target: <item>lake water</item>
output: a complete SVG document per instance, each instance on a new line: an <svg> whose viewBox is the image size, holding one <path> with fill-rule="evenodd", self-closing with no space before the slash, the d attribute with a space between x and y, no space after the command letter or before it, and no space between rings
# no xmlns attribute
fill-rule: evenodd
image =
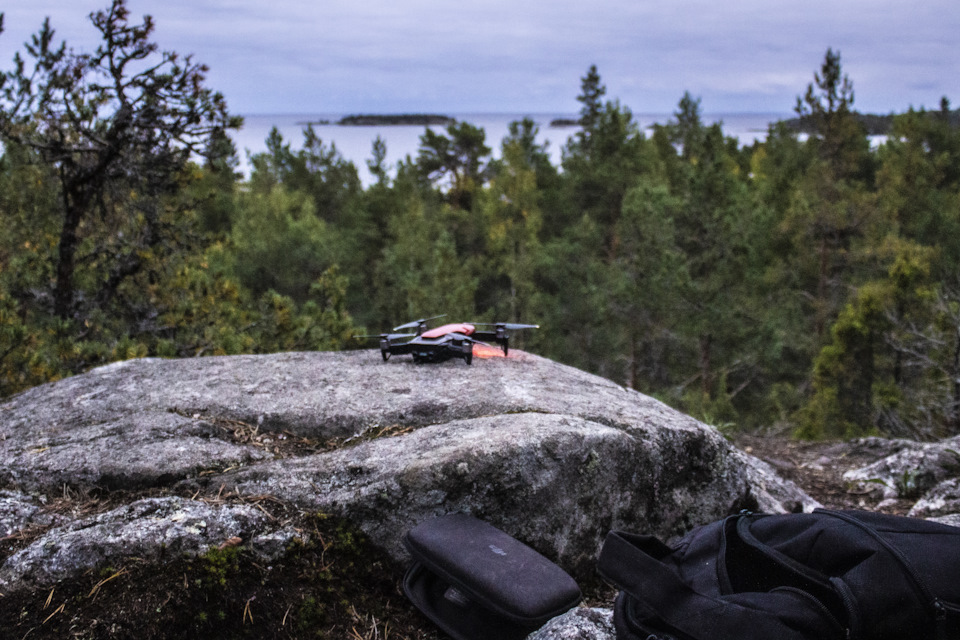
<svg viewBox="0 0 960 640"><path fill-rule="evenodd" d="M372 158L372 143L378 135L385 141L387 149L386 166L393 167L408 155L415 158L419 147L419 139L426 127L422 126L342 126L334 124L315 124L314 129L326 144L334 143L342 156L356 165L365 185L373 182L365 162ZM248 155L266 151L265 141L272 127L277 127L284 139L295 150L302 146L303 130L308 122L338 122L345 114L288 114L284 115L246 115L243 130L231 133L241 160L241 171L249 177ZM540 127L538 142L546 142L554 164L560 165L562 148L570 137L578 131L576 127L550 127L550 122L557 118L577 119L577 114L552 113L548 114L489 113L485 114L447 114L459 120L483 128L486 134L486 145L492 149L495 157L499 156L501 140L508 135L510 123L526 117L532 118ZM722 122L725 134L737 138L743 146L765 137L769 123L792 116L788 114L765 113L703 115L703 121L709 123ZM665 124L673 118L672 114L633 114L636 120L644 130L655 124ZM444 127L432 127L437 131L442 131Z"/></svg>

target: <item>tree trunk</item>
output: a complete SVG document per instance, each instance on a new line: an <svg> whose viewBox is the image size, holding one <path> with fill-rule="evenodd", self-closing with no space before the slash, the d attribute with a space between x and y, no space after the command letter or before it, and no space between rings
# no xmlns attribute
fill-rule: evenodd
<svg viewBox="0 0 960 640"><path fill-rule="evenodd" d="M60 235L56 272L56 282L54 292L54 314L62 319L68 319L72 313L74 301L74 275L76 264L76 250L79 242L77 232L82 216L83 210L69 196L65 196L63 224Z"/></svg>
<svg viewBox="0 0 960 640"><path fill-rule="evenodd" d="M827 237L825 233L820 237L819 256L819 269L817 287L817 307L815 310L815 332L818 337L822 337L826 329L827 319L827 311L830 305L827 300L827 288L829 273L830 253Z"/></svg>
<svg viewBox="0 0 960 640"><path fill-rule="evenodd" d="M958 328L956 338L952 370L953 386L953 401L950 410L949 422L952 434L956 434L960 433L960 328Z"/></svg>
<svg viewBox="0 0 960 640"><path fill-rule="evenodd" d="M700 342L700 358L701 380L703 393L707 396L711 396L712 390L711 358L712 334L707 334L701 335Z"/></svg>

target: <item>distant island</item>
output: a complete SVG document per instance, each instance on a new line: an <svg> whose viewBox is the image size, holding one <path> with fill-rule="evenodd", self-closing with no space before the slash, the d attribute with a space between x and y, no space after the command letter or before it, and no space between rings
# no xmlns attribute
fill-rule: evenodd
<svg viewBox="0 0 960 640"><path fill-rule="evenodd" d="M343 126L414 126L447 125L455 123L455 119L449 116L433 114L387 114L381 115L371 114L369 115L349 115L340 119L337 124Z"/></svg>
<svg viewBox="0 0 960 640"><path fill-rule="evenodd" d="M894 119L898 114L884 115L854 112L856 118L866 130L867 134L872 136L889 135L892 129ZM809 117L798 117L782 121L785 125L794 130L804 133L815 133L815 122ZM916 112L930 118L946 118L952 128L960 125L960 108L946 113L940 111L922 110Z"/></svg>
<svg viewBox="0 0 960 640"><path fill-rule="evenodd" d="M553 120L548 124L552 128L556 128L575 127L581 124L579 119L569 118L558 118Z"/></svg>

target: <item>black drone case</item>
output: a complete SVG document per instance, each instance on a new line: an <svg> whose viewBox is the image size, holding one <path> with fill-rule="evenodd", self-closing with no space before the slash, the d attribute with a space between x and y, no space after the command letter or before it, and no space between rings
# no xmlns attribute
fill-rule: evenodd
<svg viewBox="0 0 960 640"><path fill-rule="evenodd" d="M574 607L582 599L579 587L566 572L537 552L489 524L464 514L455 514L440 517L420 524L408 532L404 542L415 560L404 578L404 590L408 598L441 629L456 640L521 640L552 618Z"/></svg>

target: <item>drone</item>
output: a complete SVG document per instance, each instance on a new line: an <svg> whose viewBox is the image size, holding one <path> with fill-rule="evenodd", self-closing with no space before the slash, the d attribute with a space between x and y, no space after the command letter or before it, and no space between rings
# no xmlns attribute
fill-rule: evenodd
<svg viewBox="0 0 960 640"><path fill-rule="evenodd" d="M496 342L502 349L505 357L509 352L510 331L526 329L537 329L540 325L511 323L451 323L428 330L428 322L445 316L441 315L417 320L394 327L392 331L396 332L414 329L416 333L385 333L375 336L365 337L378 337L382 357L385 362L393 355L411 354L414 363L437 363L456 358L462 358L469 366L472 362L474 344L486 345L486 341Z"/></svg>

